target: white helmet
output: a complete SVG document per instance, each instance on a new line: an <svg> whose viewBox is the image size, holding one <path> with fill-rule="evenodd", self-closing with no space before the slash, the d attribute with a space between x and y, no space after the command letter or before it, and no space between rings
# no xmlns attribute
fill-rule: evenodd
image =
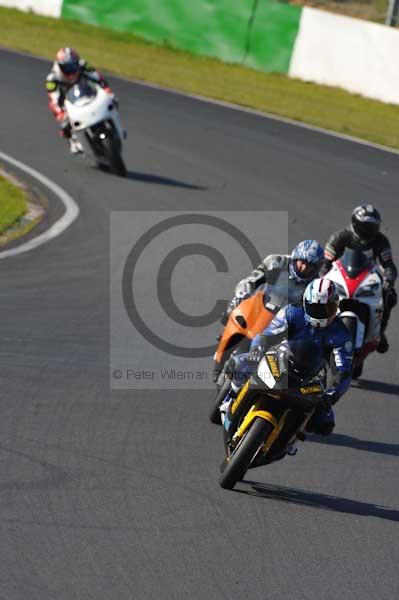
<svg viewBox="0 0 399 600"><path fill-rule="evenodd" d="M339 296L335 284L330 280L325 278L321 279L318 278L313 280L306 288L303 299L303 305L305 314L305 318L308 323L315 327L327 327L334 319L337 313L339 302Z"/></svg>

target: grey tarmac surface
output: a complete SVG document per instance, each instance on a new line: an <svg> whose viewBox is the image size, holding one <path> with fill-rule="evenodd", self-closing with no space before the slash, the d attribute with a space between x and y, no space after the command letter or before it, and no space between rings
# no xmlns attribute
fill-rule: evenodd
<svg viewBox="0 0 399 600"><path fill-rule="evenodd" d="M391 351L387 356L371 356L361 386L356 384L338 406L336 433L327 441L318 438L303 445L298 456L251 473L236 493L223 491L218 486L218 466L222 457L221 431L207 422L210 396L203 392L109 391L109 211L114 210L289 210L291 242L315 235L324 242L330 232L345 223L354 204L373 201L383 212L386 230L397 249L399 168L396 156L261 118L111 79L121 102L123 119L130 134L125 155L131 175L126 181L98 171L67 155L47 110L43 83L48 63L1 51L2 94L1 149L46 174L69 192L80 204L81 216L64 235L28 254L0 262L1 345L0 350L1 407L0 434L0 597L8 600L133 599L199 599L304 600L367 599L391 600L399 596L398 403L398 316L394 314L390 329Z"/></svg>

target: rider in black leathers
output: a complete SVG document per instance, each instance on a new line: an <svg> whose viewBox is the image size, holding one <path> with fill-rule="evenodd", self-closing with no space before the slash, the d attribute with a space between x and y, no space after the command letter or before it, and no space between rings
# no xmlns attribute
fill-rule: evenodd
<svg viewBox="0 0 399 600"><path fill-rule="evenodd" d="M325 257L321 272L323 276L330 270L332 262L341 257L346 248L360 250L375 261L381 268L383 280L383 289L384 309L381 326L381 337L377 352L384 353L390 348L385 333L391 311L397 302L397 294L394 287L397 276L397 270L393 260L391 246L387 237L380 232L381 217L378 211L371 205L363 205L355 208L352 213L352 217L350 226L333 234L328 241L325 247Z"/></svg>

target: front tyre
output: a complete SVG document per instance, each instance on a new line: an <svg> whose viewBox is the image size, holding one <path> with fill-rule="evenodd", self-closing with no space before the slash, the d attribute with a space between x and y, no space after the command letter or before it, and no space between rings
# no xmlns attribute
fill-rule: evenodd
<svg viewBox="0 0 399 600"><path fill-rule="evenodd" d="M107 135L103 141L104 153L107 158L109 165L110 172L114 174L125 178L127 174L127 170L121 155L121 145L119 141L112 136Z"/></svg>
<svg viewBox="0 0 399 600"><path fill-rule="evenodd" d="M273 425L269 422L259 417L257 417L244 437L238 444L234 450L220 478L219 482L222 488L227 489L233 489L236 483L242 479L246 473L253 459L274 429Z"/></svg>

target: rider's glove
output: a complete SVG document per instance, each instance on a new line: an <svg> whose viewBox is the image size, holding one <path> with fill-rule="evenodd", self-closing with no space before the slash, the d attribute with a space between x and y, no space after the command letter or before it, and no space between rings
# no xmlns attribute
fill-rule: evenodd
<svg viewBox="0 0 399 600"><path fill-rule="evenodd" d="M392 309L397 303L397 295L396 291L393 286L393 282L389 280L385 280L383 285L384 293L384 299L385 305L387 309Z"/></svg>
<svg viewBox="0 0 399 600"><path fill-rule="evenodd" d="M224 370L225 374L229 379L233 379L235 371L235 361L233 357L230 357L226 362L224 366Z"/></svg>
<svg viewBox="0 0 399 600"><path fill-rule="evenodd" d="M70 123L68 119L64 119L64 120L60 122L60 131L62 136L66 138L69 138L71 135L71 127Z"/></svg>
<svg viewBox="0 0 399 600"><path fill-rule="evenodd" d="M326 258L324 258L322 264L320 268L319 275L321 277L325 276L330 270L332 266L332 261L331 261Z"/></svg>
<svg viewBox="0 0 399 600"><path fill-rule="evenodd" d="M66 118L66 114L65 112L61 107L57 106L53 108L52 109L55 114L56 119L58 123L63 124L61 123L65 120L69 120Z"/></svg>
<svg viewBox="0 0 399 600"><path fill-rule="evenodd" d="M243 298L235 296L230 302L229 305L230 312L240 304Z"/></svg>
<svg viewBox="0 0 399 600"><path fill-rule="evenodd" d="M393 281L390 279L384 279L383 282L383 288L384 290L388 290L393 288Z"/></svg>
<svg viewBox="0 0 399 600"><path fill-rule="evenodd" d="M247 298L253 294L254 290L254 286L252 282L248 281L248 279L245 279L240 281L237 285L235 289L235 298L240 300L238 301L241 301Z"/></svg>

